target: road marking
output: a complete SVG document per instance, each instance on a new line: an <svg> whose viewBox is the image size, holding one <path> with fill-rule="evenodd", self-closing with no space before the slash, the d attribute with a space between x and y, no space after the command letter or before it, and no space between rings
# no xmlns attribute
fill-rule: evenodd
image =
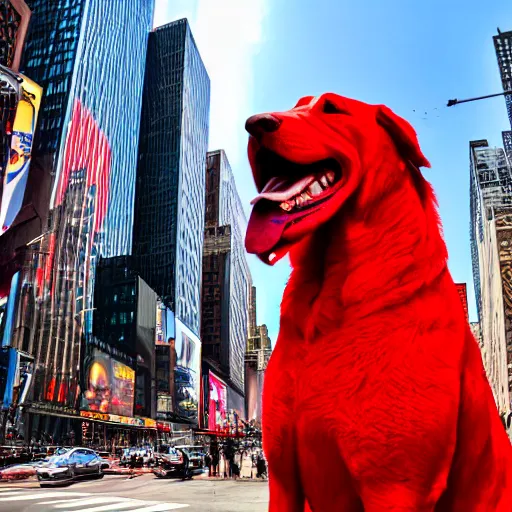
<svg viewBox="0 0 512 512"><path fill-rule="evenodd" d="M115 512L119 511L134 512L163 512L185 508L191 505L185 504L152 501L101 494L59 491L55 490L50 492L43 490L37 490L25 488L11 488L9 489L1 489L0 502L32 500L42 500L37 505L49 505L54 510L81 512Z"/></svg>
<svg viewBox="0 0 512 512"><path fill-rule="evenodd" d="M129 512L163 512L183 508L190 507L186 504L168 503L159 503L161 504L151 505L146 507L140 508L135 509Z"/></svg>
<svg viewBox="0 0 512 512"><path fill-rule="evenodd" d="M95 495L98 497L73 500L72 502L68 501L62 504L56 504L54 508L57 509L66 508L72 508L81 507L86 505L101 504L110 503L114 500L120 503L128 501L134 501L129 498L114 497L106 496L101 496ZM80 508L81 512L86 509Z"/></svg>
<svg viewBox="0 0 512 512"><path fill-rule="evenodd" d="M122 509L131 508L140 504L140 500L131 500L133 501L123 503L119 502L112 504L96 507L86 509L86 512L105 512L112 511L116 512Z"/></svg>
<svg viewBox="0 0 512 512"><path fill-rule="evenodd" d="M2 497L6 494L0 496L0 502L22 500L22 501L29 500L43 499L45 498L56 497L65 495L66 496L86 496L89 494L79 493L73 493L51 492L47 492L41 491L34 494L16 493L16 496Z"/></svg>
<svg viewBox="0 0 512 512"><path fill-rule="evenodd" d="M66 503L71 503L84 501L85 497L95 496L93 494L89 493L86 494L84 493L81 498L69 499L66 500ZM45 505L62 503L66 496L62 496L63 499L59 499L55 500L41 502L41 504L45 504Z"/></svg>

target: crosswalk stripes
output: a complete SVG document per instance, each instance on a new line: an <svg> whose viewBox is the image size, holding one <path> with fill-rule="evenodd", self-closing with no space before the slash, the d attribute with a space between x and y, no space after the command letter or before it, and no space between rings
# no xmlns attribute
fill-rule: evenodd
<svg viewBox="0 0 512 512"><path fill-rule="evenodd" d="M3 502L30 502L37 505L41 511L71 512L165 512L190 507L186 504L143 500L139 499L91 493L62 491L58 490L43 491L39 489L15 488L0 488L0 509Z"/></svg>

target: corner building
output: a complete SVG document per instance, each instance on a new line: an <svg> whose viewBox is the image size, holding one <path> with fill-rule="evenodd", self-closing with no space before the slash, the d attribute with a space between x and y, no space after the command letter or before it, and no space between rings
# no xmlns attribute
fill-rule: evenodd
<svg viewBox="0 0 512 512"><path fill-rule="evenodd" d="M503 148L491 148L486 140L470 141L470 206L471 228L470 235L476 302L482 341L481 346L482 358L498 409L501 414L509 412L511 408L512 356L512 298L510 278L512 274L512 172Z"/></svg>
<svg viewBox="0 0 512 512"><path fill-rule="evenodd" d="M186 18L160 27L149 34L140 135L134 232L134 253L141 278L156 292L159 298L156 350L157 380L157 419L181 425L197 425L199 421L201 344L200 337L202 259L204 232L205 200L205 170L209 128L210 82Z"/></svg>
<svg viewBox="0 0 512 512"><path fill-rule="evenodd" d="M153 1L107 2L100 0L34 0L28 4L33 9L26 45L26 54L22 68L27 75L37 77L44 90L36 149L45 172L51 175L48 218L42 234L27 244L22 269L13 276L8 302L14 312L3 327L3 341L31 354L34 359L33 385L24 408L29 414L25 430L37 438L42 430L57 439L78 424L71 421L79 414L80 394L86 391L79 384L81 364L94 353L98 356L98 364L110 366L105 371L106 387L114 387L114 369L125 380L132 380L132 372L122 369L109 352L108 344L92 336L95 274L99 259L131 254L138 139L147 41L153 15ZM102 412L108 416L110 404L104 403ZM126 411L133 411L133 404L127 404Z"/></svg>

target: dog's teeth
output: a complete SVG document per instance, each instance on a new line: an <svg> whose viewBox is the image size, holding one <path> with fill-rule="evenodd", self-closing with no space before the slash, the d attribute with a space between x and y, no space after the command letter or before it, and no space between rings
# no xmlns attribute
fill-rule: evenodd
<svg viewBox="0 0 512 512"><path fill-rule="evenodd" d="M293 207L293 205L288 202L284 202L280 204L280 208L284 210L285 211L290 211Z"/></svg>
<svg viewBox="0 0 512 512"><path fill-rule="evenodd" d="M326 174L327 180L331 183L333 183L335 179L335 173L331 171L328 171Z"/></svg>
<svg viewBox="0 0 512 512"><path fill-rule="evenodd" d="M323 190L319 182L317 181L316 181L311 184L308 190L311 195L314 196L321 194Z"/></svg>
<svg viewBox="0 0 512 512"><path fill-rule="evenodd" d="M301 208L302 206L302 204L303 200L301 196L297 196L295 199L296 205L297 208Z"/></svg>
<svg viewBox="0 0 512 512"><path fill-rule="evenodd" d="M311 198L312 200L312 196L310 195L306 192L305 192L301 194L301 196L304 202L306 202L310 200Z"/></svg>
<svg viewBox="0 0 512 512"><path fill-rule="evenodd" d="M329 183L326 176L325 175L320 178L320 181L324 189L329 187Z"/></svg>

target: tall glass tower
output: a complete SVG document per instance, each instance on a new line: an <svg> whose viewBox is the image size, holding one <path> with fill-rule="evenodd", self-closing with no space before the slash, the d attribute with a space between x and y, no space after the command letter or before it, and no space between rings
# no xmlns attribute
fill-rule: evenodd
<svg viewBox="0 0 512 512"><path fill-rule="evenodd" d="M131 378L132 373L122 368L121 355L110 350L107 340L94 339L92 335L95 273L98 259L131 254L133 218L139 130L147 41L151 28L154 0L107 2L103 0L27 0L32 13L21 70L39 81L44 90L35 148L40 168L52 178L48 190L48 221L42 228L43 234L30 242L25 251L25 262L11 288L9 303L16 302L15 324L9 327L10 344L34 356L35 370L29 410L37 411L76 411L79 395L80 366L87 352L98 354L98 368L107 360L103 384L112 390L118 376ZM81 390L92 384L86 375Z"/></svg>
<svg viewBox="0 0 512 512"><path fill-rule="evenodd" d="M200 330L200 306L205 197L205 173L209 118L210 82L186 18L155 29L149 37L140 137L134 234L134 253L139 261L141 276L157 293L180 321L198 337Z"/></svg>

